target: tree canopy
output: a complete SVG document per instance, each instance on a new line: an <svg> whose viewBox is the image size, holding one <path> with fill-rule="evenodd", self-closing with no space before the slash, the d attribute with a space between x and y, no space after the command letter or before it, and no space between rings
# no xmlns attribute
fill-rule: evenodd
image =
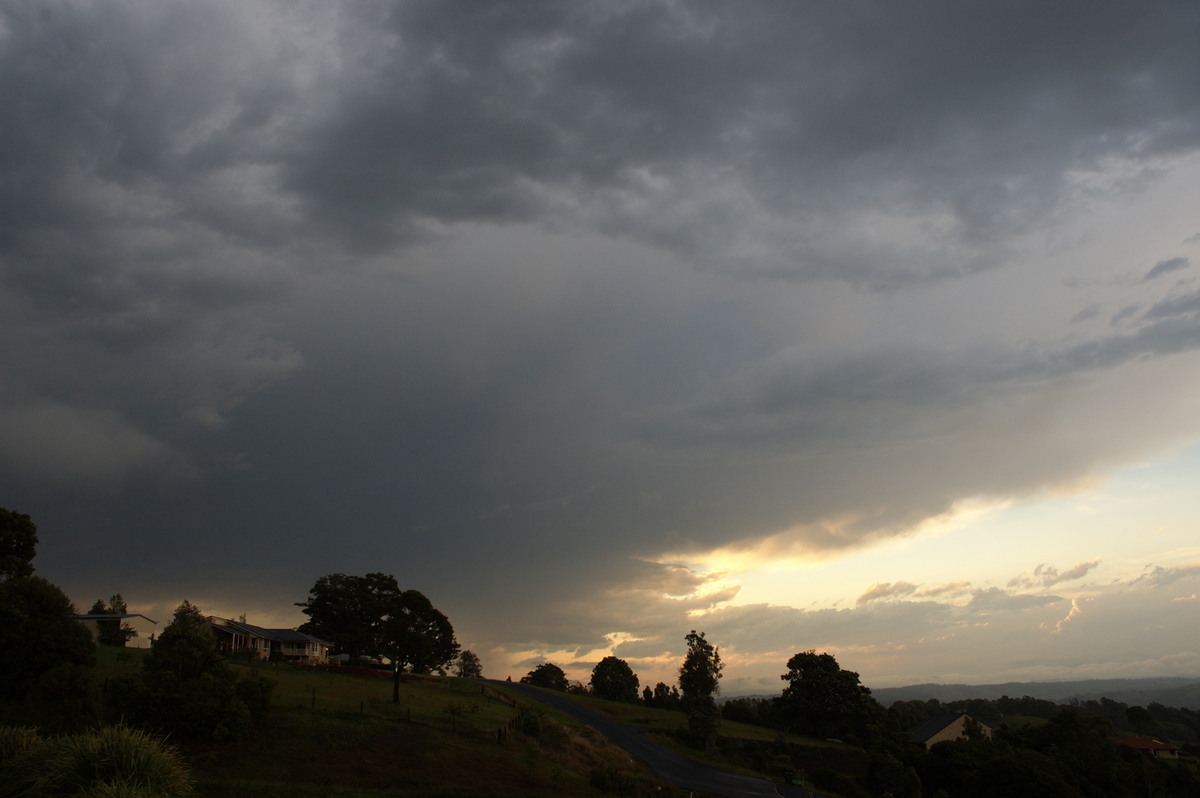
<svg viewBox="0 0 1200 798"><path fill-rule="evenodd" d="M241 673L229 668L219 655L217 641L206 618L196 606L185 600L175 610L172 621L168 624L143 662L142 673L117 677L111 683L105 700L113 716L148 730L205 736L220 740L234 739L265 719L269 706L273 683L252 673Z"/></svg>
<svg viewBox="0 0 1200 798"><path fill-rule="evenodd" d="M480 659L475 653L468 649L461 651L455 663L455 672L458 677L463 678L477 679L483 677L482 667Z"/></svg>
<svg viewBox="0 0 1200 798"><path fill-rule="evenodd" d="M403 669L407 668L416 673L443 672L458 654L459 648L452 625L446 616L434 607L428 598L417 590L405 590L388 601L380 626L379 653Z"/></svg>
<svg viewBox="0 0 1200 798"><path fill-rule="evenodd" d="M639 679L627 662L614 656L607 656L594 666L590 681L591 690L596 696L607 700L633 703L638 700Z"/></svg>
<svg viewBox="0 0 1200 798"><path fill-rule="evenodd" d="M92 666L95 660L95 646L86 628L70 616L77 613L71 601L60 588L41 577L27 575L8 578L0 582L0 694L22 696L43 673L62 665Z"/></svg>
<svg viewBox="0 0 1200 798"><path fill-rule="evenodd" d="M564 692L568 689L568 679L562 668L550 662L546 662L537 666L519 681L523 683Z"/></svg>
<svg viewBox="0 0 1200 798"><path fill-rule="evenodd" d="M883 709L872 697L868 688L860 684L858 673L842 669L833 655L811 650L795 654L787 663L788 672L779 677L788 683L779 700L780 713L787 725L797 732L826 737L839 737L855 734L861 735L867 725L882 716Z"/></svg>
<svg viewBox="0 0 1200 798"><path fill-rule="evenodd" d="M29 576L35 572L31 561L35 558L38 540L37 527L29 515L13 511L0 507L0 580Z"/></svg>
<svg viewBox="0 0 1200 798"><path fill-rule="evenodd" d="M713 696L719 689L719 683L723 666L718 649L706 640L705 633L693 630L684 638L688 649L680 669L679 687L684 699Z"/></svg>
<svg viewBox="0 0 1200 798"><path fill-rule="evenodd" d="M210 628L206 618L196 606L185 600L175 610L172 621L164 628L144 662L145 670L173 675L180 680L197 679L218 661L218 643Z"/></svg>
<svg viewBox="0 0 1200 798"><path fill-rule="evenodd" d="M352 663L358 663L365 657L381 656L381 627L385 617L389 617L401 592L394 576L381 573L370 573L363 576L334 573L318 578L311 589L308 601L296 603L310 619L298 629L331 642L339 652L348 654Z"/></svg>
<svg viewBox="0 0 1200 798"><path fill-rule="evenodd" d="M688 718L689 733L698 747L708 749L715 743L720 724L720 711L713 696L718 690L723 666L718 649L708 642L704 633L693 630L685 638L688 650L680 669L679 684L682 695L682 707Z"/></svg>
<svg viewBox="0 0 1200 798"><path fill-rule="evenodd" d="M30 516L0 508L0 699L10 699L6 712L43 727L63 730L85 726L94 720L98 711L94 684L88 669L95 663L95 644L86 628L72 618L77 610L65 593L57 586L33 573L32 561L36 554L37 529Z"/></svg>
<svg viewBox="0 0 1200 798"><path fill-rule="evenodd" d="M643 702L648 706L664 709L679 710L681 703L681 698L678 687L668 685L663 682L658 682L652 690L648 685L643 691Z"/></svg>
<svg viewBox="0 0 1200 798"><path fill-rule="evenodd" d="M446 616L435 608L426 596L415 590L406 590L388 598L384 606L385 613L379 622L376 654L388 658L393 667L393 702L399 702L400 673L407 668L416 673L445 672L445 668L455 659L459 650L452 625Z"/></svg>
<svg viewBox="0 0 1200 798"><path fill-rule="evenodd" d="M311 619L298 629L332 642L339 651L349 655L351 662L359 662L364 657L388 659L393 665L394 675L393 700L398 702L400 674L406 668L418 673L443 672L458 655L459 649L450 620L432 605L429 599L417 590L401 590L394 576L381 573L371 573L361 576L334 573L318 578L311 589L308 601L296 603Z"/></svg>

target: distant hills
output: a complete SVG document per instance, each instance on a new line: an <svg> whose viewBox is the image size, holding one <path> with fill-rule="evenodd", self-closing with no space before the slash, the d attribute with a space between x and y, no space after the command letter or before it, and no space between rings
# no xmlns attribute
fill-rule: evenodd
<svg viewBox="0 0 1200 798"><path fill-rule="evenodd" d="M1154 701L1168 707L1185 707L1191 709L1200 709L1200 677L1162 677L1133 679L1098 679L1050 682L1011 682L1000 684L971 685L930 683L890 688L872 688L872 695L885 706L901 700L921 700L936 699L943 702L972 698L995 699L1005 695L1015 698L1026 696L1067 704L1072 698L1084 701L1105 698L1127 704L1145 706Z"/></svg>

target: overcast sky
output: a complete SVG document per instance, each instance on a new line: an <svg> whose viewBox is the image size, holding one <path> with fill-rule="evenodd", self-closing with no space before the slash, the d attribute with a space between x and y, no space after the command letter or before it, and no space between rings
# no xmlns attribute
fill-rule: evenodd
<svg viewBox="0 0 1200 798"><path fill-rule="evenodd" d="M689 629L705 630L727 661L725 692L776 692L792 653L828 650L869 685L1200 673L1200 100L1200 5L1182 2L519 2L12 2L0 8L0 506L32 514L41 532L37 569L82 605L120 590L132 610L165 620L179 600L266 626L302 623L296 607L320 574L383 571L431 597L492 676L516 678L547 658L582 680L605 654L626 658L645 682L673 681Z"/></svg>

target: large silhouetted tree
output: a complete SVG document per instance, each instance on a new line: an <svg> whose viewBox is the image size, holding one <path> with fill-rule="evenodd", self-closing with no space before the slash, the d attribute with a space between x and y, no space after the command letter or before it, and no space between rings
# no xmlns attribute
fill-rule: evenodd
<svg viewBox="0 0 1200 798"><path fill-rule="evenodd" d="M704 632L692 631L684 637L688 649L680 669L679 682L683 709L688 717L689 730L696 745L706 749L715 743L720 724L720 712L713 697L718 691L723 666L718 649L706 640Z"/></svg>
<svg viewBox="0 0 1200 798"><path fill-rule="evenodd" d="M778 701L780 714L790 729L801 733L824 737L840 737L850 735L862 735L868 725L879 721L883 715L883 708L870 696L870 690L859 683L859 673L842 669L832 655L811 650L795 654L787 663L788 671L779 678L789 683Z"/></svg>
<svg viewBox="0 0 1200 798"><path fill-rule="evenodd" d="M427 597L415 590L406 590L393 597L384 607L385 611L379 627L379 654L389 659L393 667L393 702L399 702L400 673L406 668L418 673L445 672L445 668L455 659L459 650L452 625L446 616L435 608Z"/></svg>
<svg viewBox="0 0 1200 798"><path fill-rule="evenodd" d="M378 657L382 654L382 624L400 598L401 591L394 577L383 573L370 573L363 576L335 573L319 577L311 589L308 601L296 603L310 619L298 629L331 642L337 650L349 655L351 663L359 663L364 656Z"/></svg>
<svg viewBox="0 0 1200 798"><path fill-rule="evenodd" d="M341 651L349 655L351 662L358 662L364 657L385 658L392 662L394 675L393 701L398 701L400 674L405 668L420 673L443 672L458 654L459 648L451 622L420 591L400 589L394 576L381 573L371 573L361 576L336 573L320 577L311 589L308 600L297 604L310 618L299 630L330 641Z"/></svg>
<svg viewBox="0 0 1200 798"><path fill-rule="evenodd" d="M639 679L626 662L614 656L607 656L594 667L590 681L592 692L598 697L614 701L633 703L638 699Z"/></svg>

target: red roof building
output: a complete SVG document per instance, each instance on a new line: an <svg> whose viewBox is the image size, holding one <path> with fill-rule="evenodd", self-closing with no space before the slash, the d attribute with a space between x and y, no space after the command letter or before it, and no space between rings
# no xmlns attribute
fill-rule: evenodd
<svg viewBox="0 0 1200 798"><path fill-rule="evenodd" d="M1156 758L1177 758L1180 750L1178 747L1153 738L1134 736L1127 736L1114 739L1115 744L1121 745L1143 751Z"/></svg>

